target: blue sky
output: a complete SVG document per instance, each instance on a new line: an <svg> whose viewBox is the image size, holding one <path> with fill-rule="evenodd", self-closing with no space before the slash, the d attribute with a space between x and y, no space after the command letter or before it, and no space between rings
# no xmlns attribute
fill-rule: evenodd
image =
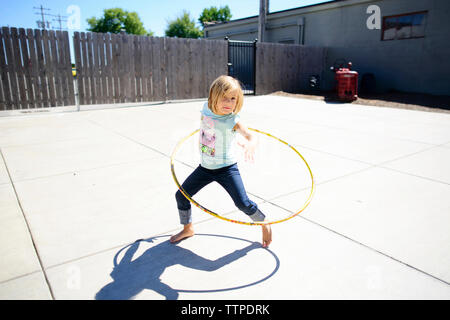
<svg viewBox="0 0 450 320"><path fill-rule="evenodd" d="M38 28L36 21L41 19L40 10L35 8L43 7L49 9L43 12L55 15L60 15L73 22L74 11L70 8L74 6L79 9L79 28L68 28L70 39L75 31L85 32L89 26L85 20L93 16L98 18L102 16L104 9L119 7L125 10L137 12L146 30L152 30L155 36L164 36L168 20L172 20L179 16L185 10L190 13L191 19L195 20L198 26L198 19L203 9L213 6L219 7L229 5L233 19L239 19L259 14L259 0L127 0L9 0L0 0L0 27L7 26L21 28ZM270 0L269 11L274 12L328 1L330 0ZM45 18L51 23L53 29L57 29L59 24L52 15ZM73 44L70 40L71 59L74 63ZM67 29L67 22L63 22L62 27Z"/></svg>
<svg viewBox="0 0 450 320"><path fill-rule="evenodd" d="M36 20L40 20L40 16L34 13L40 12L32 7L42 7L52 9L44 12L56 15L69 16L74 13L66 10L72 5L78 6L80 10L80 29L76 30L72 29L70 33L74 31L85 31L88 26L86 19L93 16L100 17L104 9L116 7L120 7L125 10L137 12L146 30L151 29L155 34L155 36L164 36L164 31L167 25L167 21L174 19L181 14L184 10L188 11L193 19L197 20L203 9L212 6L218 7L228 5L233 16L232 19L238 19L250 16L258 15L259 9L259 0L127 0L129 1L121 0L0 0L0 25L5 26L29 28L37 28ZM273 12L323 2L327 0L270 0L270 11ZM59 27L58 21L51 21L56 17L48 17L53 27ZM66 27L66 23L63 23L63 27Z"/></svg>

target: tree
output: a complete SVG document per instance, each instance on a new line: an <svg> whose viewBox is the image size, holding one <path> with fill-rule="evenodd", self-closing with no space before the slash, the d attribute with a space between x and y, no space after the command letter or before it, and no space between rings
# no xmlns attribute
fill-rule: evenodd
<svg viewBox="0 0 450 320"><path fill-rule="evenodd" d="M112 8L110 9L105 9L103 17L99 18L93 17L87 19L89 26L88 31L105 33L109 32L112 33L119 33L124 30L127 34L144 35L148 35L150 36L154 34L150 30L147 32L144 27L142 22L136 12L129 12L124 10L120 8Z"/></svg>
<svg viewBox="0 0 450 320"><path fill-rule="evenodd" d="M184 11L179 17L172 21L168 21L168 25L165 31L165 35L169 37L190 38L199 38L203 36L203 34L201 30L195 26L195 20L191 19L189 12Z"/></svg>
<svg viewBox="0 0 450 320"><path fill-rule="evenodd" d="M225 7L220 7L220 9L214 6L211 6L208 10L208 8L203 9L203 11L198 20L202 26L205 26L206 21L207 22L215 22L213 21L221 22L230 21L231 17L232 17L230 9L227 4Z"/></svg>

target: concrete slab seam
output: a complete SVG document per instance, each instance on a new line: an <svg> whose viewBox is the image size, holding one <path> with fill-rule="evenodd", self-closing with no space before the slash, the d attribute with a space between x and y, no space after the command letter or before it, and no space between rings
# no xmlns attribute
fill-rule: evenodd
<svg viewBox="0 0 450 320"><path fill-rule="evenodd" d="M382 255L390 259L408 267L437 280L446 284L450 286L450 283L431 274L396 258L376 249L369 246L363 243L349 237L344 234L340 233L321 224L311 219L309 219L300 215L295 218L299 218L325 229L342 237L363 247ZM291 211L277 204L266 201L269 203L281 209L286 211L291 212Z"/></svg>
<svg viewBox="0 0 450 320"><path fill-rule="evenodd" d="M42 271L49 290L51 296L54 301L55 297L51 286L47 275L43 266L42 260L39 253L35 240L32 233L31 228L25 213L21 204L20 199L13 181L5 158L4 157L2 149L0 147L0 154L4 163L7 172L12 186L13 187L14 193L24 220L34 248L36 255L38 259L41 270Z"/></svg>

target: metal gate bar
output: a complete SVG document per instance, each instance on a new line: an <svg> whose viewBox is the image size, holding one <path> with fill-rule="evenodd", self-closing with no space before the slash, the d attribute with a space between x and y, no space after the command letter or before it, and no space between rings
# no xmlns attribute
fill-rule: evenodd
<svg viewBox="0 0 450 320"><path fill-rule="evenodd" d="M244 90L244 94L250 94L255 95L256 76L255 72L256 68L256 41L243 41L229 40L227 37L224 39L228 41L228 75L238 79L241 83Z"/></svg>

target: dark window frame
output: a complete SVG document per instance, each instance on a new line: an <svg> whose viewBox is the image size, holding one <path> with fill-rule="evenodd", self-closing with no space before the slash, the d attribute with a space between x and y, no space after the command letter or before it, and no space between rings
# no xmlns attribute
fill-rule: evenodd
<svg viewBox="0 0 450 320"><path fill-rule="evenodd" d="M425 36L425 29L427 21L428 15L428 10L424 10L426 11L420 11L402 14L400 14L388 16L383 17L382 24L381 41L406 40L411 39L415 39L424 38ZM386 24L386 20L390 18L397 18L406 16L410 16L412 17L418 14L423 14L425 15L424 28L424 34L419 36L411 36L403 38L397 38L397 35L395 38L391 39L385 39Z"/></svg>

